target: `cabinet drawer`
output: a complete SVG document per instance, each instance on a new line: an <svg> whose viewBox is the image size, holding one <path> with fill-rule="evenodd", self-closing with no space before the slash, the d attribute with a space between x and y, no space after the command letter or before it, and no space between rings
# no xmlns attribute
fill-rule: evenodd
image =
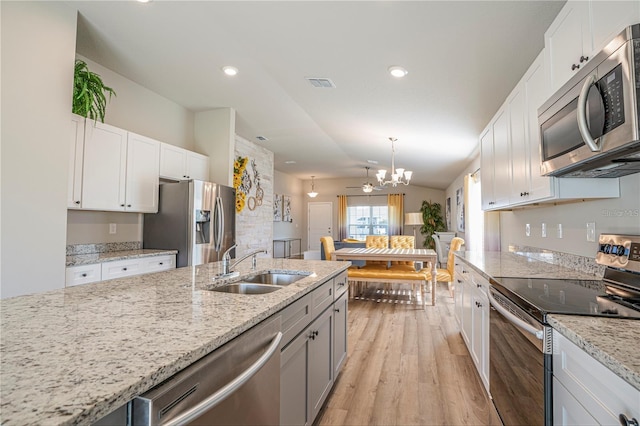
<svg viewBox="0 0 640 426"><path fill-rule="evenodd" d="M315 318L319 315L328 307L334 302L333 289L334 284L334 280L330 279L315 289L311 292L312 298L312 318Z"/></svg>
<svg viewBox="0 0 640 426"><path fill-rule="evenodd" d="M84 284L96 282L101 280L101 264L96 264L72 266L66 268L66 273L65 286L67 287Z"/></svg>
<svg viewBox="0 0 640 426"><path fill-rule="evenodd" d="M347 291L348 285L348 278L347 273L345 270L333 279L334 283L334 297L336 301L341 295Z"/></svg>
<svg viewBox="0 0 640 426"><path fill-rule="evenodd" d="M143 266L143 259L137 257L136 259L108 262L102 263L102 280L106 280L120 278L144 273Z"/></svg>
<svg viewBox="0 0 640 426"><path fill-rule="evenodd" d="M162 256L154 256L142 258L142 263L143 273L149 273L163 271L173 269L176 267L176 255L164 255Z"/></svg>
<svg viewBox="0 0 640 426"><path fill-rule="evenodd" d="M283 339L282 337L282 346L284 347L304 329L309 325L312 319L312 292L299 299L281 311Z"/></svg>
<svg viewBox="0 0 640 426"><path fill-rule="evenodd" d="M554 331L553 336L553 374L566 388L589 412L599 424L619 424L618 416L623 413L629 418L640 419L640 392L565 337Z"/></svg>

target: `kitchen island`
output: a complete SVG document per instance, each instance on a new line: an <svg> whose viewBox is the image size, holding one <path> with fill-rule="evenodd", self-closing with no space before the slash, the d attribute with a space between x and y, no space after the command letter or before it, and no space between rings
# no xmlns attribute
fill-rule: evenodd
<svg viewBox="0 0 640 426"><path fill-rule="evenodd" d="M309 273L307 277L277 291L261 295L244 295L214 292L206 290L225 281L214 279L220 268L218 263L176 269L171 271L107 281L27 296L1 300L0 380L0 421L3 425L48 424L89 424L166 379L305 295L322 283L346 269L351 263L340 262L259 258L255 272L250 270L251 262L242 262L236 270L242 275L266 271L283 271Z"/></svg>
<svg viewBox="0 0 640 426"><path fill-rule="evenodd" d="M554 329L591 355L591 356L634 387L640 390L640 359L635 342L640 341L640 321L635 320L572 315L549 314L548 322ZM488 280L492 277L518 277L535 278L593 280L599 278L594 275L543 261L510 252L459 252L455 255ZM554 261L553 254L548 253L549 260Z"/></svg>

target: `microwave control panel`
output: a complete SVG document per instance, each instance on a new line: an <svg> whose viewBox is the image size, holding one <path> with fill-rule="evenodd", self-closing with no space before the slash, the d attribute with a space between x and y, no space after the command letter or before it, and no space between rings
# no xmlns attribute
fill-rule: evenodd
<svg viewBox="0 0 640 426"><path fill-rule="evenodd" d="M622 66L618 65L598 81L598 87L601 94L604 108L604 130L603 135L621 125L625 122L624 99L623 93L622 70Z"/></svg>

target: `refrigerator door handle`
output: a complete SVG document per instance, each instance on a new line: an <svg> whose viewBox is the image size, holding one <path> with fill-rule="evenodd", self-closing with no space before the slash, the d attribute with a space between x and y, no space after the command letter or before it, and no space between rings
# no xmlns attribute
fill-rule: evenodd
<svg viewBox="0 0 640 426"><path fill-rule="evenodd" d="M214 229L215 233L214 237L215 245L215 249L218 253L222 248L223 235L224 225L224 214L222 201L222 197L216 197L215 206L215 225Z"/></svg>

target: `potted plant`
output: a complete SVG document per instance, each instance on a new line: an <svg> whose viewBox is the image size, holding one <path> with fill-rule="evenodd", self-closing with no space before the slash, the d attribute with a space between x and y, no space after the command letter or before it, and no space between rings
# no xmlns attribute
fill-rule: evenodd
<svg viewBox="0 0 640 426"><path fill-rule="evenodd" d="M421 234L425 236L424 245L425 248L435 249L435 243L432 237L433 233L436 232L446 231L446 226L444 222L441 204L425 200L422 203L420 210L423 217L423 224L420 229Z"/></svg>
<svg viewBox="0 0 640 426"><path fill-rule="evenodd" d="M115 91L111 88L105 85L99 75L89 70L87 64L81 60L75 60L74 77L73 105L72 109L73 113L95 120L99 119L104 122L105 111L107 101L106 94L109 93L109 101L112 95L116 95Z"/></svg>

